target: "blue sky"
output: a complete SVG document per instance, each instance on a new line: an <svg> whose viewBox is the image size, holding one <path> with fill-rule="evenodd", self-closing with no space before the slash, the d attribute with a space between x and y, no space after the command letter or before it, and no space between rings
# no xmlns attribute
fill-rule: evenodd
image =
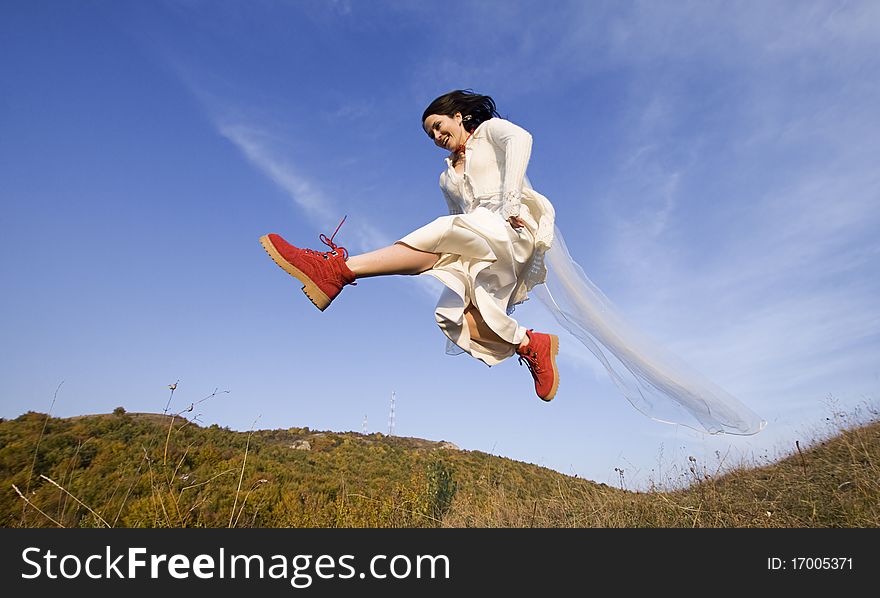
<svg viewBox="0 0 880 598"><path fill-rule="evenodd" d="M441 440L603 482L635 488L677 477L691 454L706 466L773 457L836 423L834 414L875 406L880 381L880 168L880 5L874 2L321 2L191 2L1 2L0 7L0 231L0 417L50 409L58 416L108 412L120 405L131 411L161 412L177 379L173 410L222 391L196 408L199 421L237 429L302 427L348 431L388 432L390 395L396 393L395 435ZM529 179L554 205L573 257L631 321L758 412L769 426L754 437L711 437L646 419L621 397L588 351L562 332L536 299L516 311L522 324L562 334L560 390L550 405L535 398L527 370L511 360L491 369L466 356L447 356L432 314L439 288L423 276L364 280L320 314L260 248L258 236L273 231L307 247L349 215L336 240L355 253L390 243L445 212L437 181L444 156L419 129L422 110L435 96L459 87L493 95L501 113L535 136Z"/></svg>

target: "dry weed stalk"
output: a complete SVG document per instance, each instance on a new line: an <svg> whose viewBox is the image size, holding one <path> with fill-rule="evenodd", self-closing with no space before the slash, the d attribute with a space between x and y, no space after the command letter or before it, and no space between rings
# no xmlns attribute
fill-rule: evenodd
<svg viewBox="0 0 880 598"><path fill-rule="evenodd" d="M246 446L239 480L229 521L229 528L233 528L233 519L235 515L235 511L237 506L237 502L240 491L246 464L250 440L253 434L254 428L260 416L258 416L254 421L252 425L246 442Z"/></svg>
<svg viewBox="0 0 880 598"><path fill-rule="evenodd" d="M49 477L42 474L39 476L55 486L60 489L67 494L74 500L79 504L85 508L91 513L97 517L106 527L110 528L111 526L96 512L87 505L80 500L78 498Z"/></svg>
<svg viewBox="0 0 880 598"><path fill-rule="evenodd" d="M42 428L37 440L31 465L28 474L25 491L25 494L30 491L30 484L36 464L40 444L44 435L48 422L51 416L51 412L57 399L57 395L64 382L63 379L56 389L49 409L44 420ZM25 509L23 505L22 513L21 526L24 523Z"/></svg>
<svg viewBox="0 0 880 598"><path fill-rule="evenodd" d="M54 523L59 527L64 528L65 526L47 514L34 504L26 497L22 493L15 484L12 484L12 487L18 495L20 497L25 501L25 503L33 508L45 517Z"/></svg>

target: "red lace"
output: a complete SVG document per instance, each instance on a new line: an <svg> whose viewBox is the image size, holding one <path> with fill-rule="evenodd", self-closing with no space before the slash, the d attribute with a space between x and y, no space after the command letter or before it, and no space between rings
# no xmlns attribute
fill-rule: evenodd
<svg viewBox="0 0 880 598"><path fill-rule="evenodd" d="M341 252L344 259L348 259L349 254L346 248L338 246L332 241L347 218L346 214L332 235L328 239L325 234L320 234L320 240L326 245L331 248L331 251L326 253L332 253L334 256Z"/></svg>
<svg viewBox="0 0 880 598"><path fill-rule="evenodd" d="M322 242L330 248L330 251L324 252L320 252L309 249L303 249L306 253L319 256L325 259L330 259L331 254L333 257L341 255L343 260L347 260L349 256L348 250L344 247L339 246L332 241L347 218L346 214L334 232L329 238L322 234L319 237ZM352 282L348 284L356 285L358 283Z"/></svg>

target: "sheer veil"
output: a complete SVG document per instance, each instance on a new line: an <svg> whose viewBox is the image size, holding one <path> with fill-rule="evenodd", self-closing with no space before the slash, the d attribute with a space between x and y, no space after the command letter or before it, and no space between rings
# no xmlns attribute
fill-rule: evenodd
<svg viewBox="0 0 880 598"><path fill-rule="evenodd" d="M739 400L698 373L669 352L645 337L629 325L610 301L572 258L557 226L551 247L544 255L547 271L546 284L534 287L533 292L548 308L561 325L584 344L598 359L627 400L638 410L657 421L683 425L703 432L753 435L765 427L766 422Z"/></svg>

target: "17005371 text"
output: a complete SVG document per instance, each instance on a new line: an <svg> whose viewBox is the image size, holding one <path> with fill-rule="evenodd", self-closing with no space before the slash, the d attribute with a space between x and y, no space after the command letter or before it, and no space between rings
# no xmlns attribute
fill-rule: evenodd
<svg viewBox="0 0 880 598"><path fill-rule="evenodd" d="M768 557L767 562L767 569L775 571L805 571L826 570L833 571L837 570L842 571L852 571L854 566L852 557L842 556L831 557L825 556L804 557L800 556L794 557Z"/></svg>

